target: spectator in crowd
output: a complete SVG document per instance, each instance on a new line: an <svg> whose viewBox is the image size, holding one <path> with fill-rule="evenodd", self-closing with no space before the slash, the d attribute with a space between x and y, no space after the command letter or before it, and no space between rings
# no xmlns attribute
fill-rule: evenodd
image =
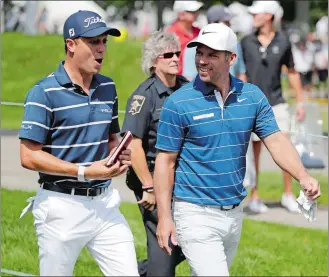
<svg viewBox="0 0 329 277"><path fill-rule="evenodd" d="M320 84L320 88L324 88L326 91L328 87L324 87L328 77L328 39L326 38L327 39L318 40L317 46L315 52L314 63L316 72L317 72Z"/></svg>
<svg viewBox="0 0 329 277"><path fill-rule="evenodd" d="M180 66L178 74L182 76L182 68L184 53L187 43L194 39L199 33L200 29L192 25L196 21L199 14L199 11L203 5L203 2L193 1L175 1L173 6L173 10L177 13L177 19L173 24L168 27L166 31L175 33L178 37L180 44L181 50L181 54L179 59L180 61Z"/></svg>
<svg viewBox="0 0 329 277"><path fill-rule="evenodd" d="M315 36L313 32L308 32L306 36L305 42L306 48L310 51L314 53L316 49L315 48L314 41L315 43Z"/></svg>
<svg viewBox="0 0 329 277"><path fill-rule="evenodd" d="M158 221L156 204L153 189L153 175L156 152L155 146L156 142L157 128L159 122L160 112L165 101L173 92L178 89L184 84L188 82L184 77L177 75L179 67L180 44L176 35L168 32L156 31L145 41L142 54L142 69L146 74L150 75L132 94L127 102L126 109L126 114L122 129L122 134L127 130L131 131L134 137L130 145L132 163L132 167L128 171L126 181L129 188L133 190L142 215L147 237L147 255L148 259L139 262L139 274L142 276L175 276L175 267L186 258L181 251L180 247L175 247L173 255L169 256L158 246L156 235L156 230Z"/></svg>
<svg viewBox="0 0 329 277"><path fill-rule="evenodd" d="M322 16L317 22L315 27L316 29L316 35L318 39L322 40L328 37L328 16Z"/></svg>
<svg viewBox="0 0 329 277"><path fill-rule="evenodd" d="M267 97L275 115L275 117L280 129L288 136L290 117L288 109L288 105L283 98L281 84L281 69L284 64L288 69L288 78L292 87L296 94L297 109L296 110L296 116L299 121L304 120L304 109L302 100L302 87L299 73L295 71L295 66L291 49L291 45L288 36L282 32L275 29L274 22L277 21L276 16L278 14L282 15L282 9L277 1L254 1L252 6L248 8L249 12L253 15L253 21L255 32L243 38L241 43L248 82L255 84L262 90ZM298 207L295 196L292 191L292 178L287 172L283 171L284 183L284 192L280 203L291 212L298 212ZM267 212L268 208L260 199L256 182L255 187L251 191L251 197L248 206L251 211L258 213ZM259 167L259 163L262 141L253 133L253 144L256 172L257 176L256 181L258 181Z"/></svg>
<svg viewBox="0 0 329 277"><path fill-rule="evenodd" d="M222 5L215 5L210 7L207 11L207 18L208 24L213 23L222 23L230 27L231 23L232 16L228 8ZM195 64L195 60L196 48L186 48L184 53L183 62L183 70L182 74L188 79L191 80L197 75L197 70ZM237 59L230 69L230 73L234 76L246 82L246 78L245 71L246 71L242 56L242 50L240 44L238 44L237 53Z"/></svg>
<svg viewBox="0 0 329 277"><path fill-rule="evenodd" d="M297 43L292 45L292 52L295 64L295 69L300 75L303 88L308 94L308 96L311 92L312 86L313 64L314 66L314 55L313 51L308 48L305 39L300 39Z"/></svg>

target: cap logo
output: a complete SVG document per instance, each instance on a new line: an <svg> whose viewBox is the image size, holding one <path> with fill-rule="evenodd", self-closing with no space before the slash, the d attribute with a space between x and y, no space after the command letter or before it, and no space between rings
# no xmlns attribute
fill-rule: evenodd
<svg viewBox="0 0 329 277"><path fill-rule="evenodd" d="M72 29L69 29L69 36L72 37L75 35L75 31L74 28L70 28Z"/></svg>
<svg viewBox="0 0 329 277"><path fill-rule="evenodd" d="M104 23L106 22L101 18L97 16L95 18L94 16L92 17L87 18L83 21L87 24L84 25L85 28L88 28L90 25L101 22Z"/></svg>

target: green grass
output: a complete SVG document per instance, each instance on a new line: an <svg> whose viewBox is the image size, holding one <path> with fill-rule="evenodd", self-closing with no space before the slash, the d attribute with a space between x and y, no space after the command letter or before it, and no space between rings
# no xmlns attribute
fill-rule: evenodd
<svg viewBox="0 0 329 277"><path fill-rule="evenodd" d="M239 248L231 269L231 276L328 276L327 260L328 256L327 239L328 231L306 229L254 221L245 218L243 228L243 232ZM22 219L18 220L21 211L26 204L25 199L33 195L33 193L18 191L10 191L2 189L2 264L2 268L38 275L38 256L35 231L34 231L31 212ZM122 203L121 210L126 217L134 234L136 250L138 259L146 258L145 246L146 244L145 233L138 207L134 204ZM101 276L101 273L90 254L84 249L79 257L74 273L77 276ZM188 264L184 261L176 270L176 276L189 276Z"/></svg>
<svg viewBox="0 0 329 277"><path fill-rule="evenodd" d="M53 35L48 35L30 36L17 33L3 33L2 38L2 101L19 102L23 102L28 91L38 80L46 76L57 69L59 62L65 58L63 36ZM128 97L146 77L140 68L142 41L131 40L123 42L115 42L110 39L108 43L108 50L103 65L101 73L111 77L115 82L119 100L119 109L124 109Z"/></svg>
<svg viewBox="0 0 329 277"><path fill-rule="evenodd" d="M4 33L2 37L2 51L3 55L2 66L2 90L1 101L8 102L16 102L23 103L29 89L40 79L46 76L57 69L59 62L65 58L62 37L51 35L29 36L16 33ZM104 61L101 73L111 77L115 82L118 95L120 110L125 110L127 100L129 96L147 76L140 70L140 64L142 41L132 40L120 43L110 40L106 60ZM22 121L24 111L23 107L11 106L7 106L1 105L1 128L10 129L19 129ZM119 114L120 127L123 124L124 114Z"/></svg>
<svg viewBox="0 0 329 277"><path fill-rule="evenodd" d="M17 33L4 33L2 37L2 90L1 101L16 102L23 103L29 89L39 80L57 69L59 62L65 58L62 37L57 35L44 35L30 36ZM126 102L129 96L147 76L141 70L140 66L141 52L143 41L139 40L127 40L123 42L116 42L110 39L108 45L108 49L101 73L111 77L115 82L118 95L120 110L125 110ZM6 107L2 106L2 115L1 124L2 128L15 129L19 129L23 113L23 108L19 107ZM326 133L328 129L327 123L328 112L324 111L322 115L324 130ZM287 78L282 79L284 91L288 88ZM123 119L121 114L121 123ZM291 95L287 92L287 96Z"/></svg>
<svg viewBox="0 0 329 277"><path fill-rule="evenodd" d="M283 189L283 178L281 173L277 172L261 172L259 176L259 184L258 188L260 196L263 200L277 201L281 200ZM319 181L321 188L322 196L318 199L318 203L322 205L328 205L328 176L327 176L311 171L310 174ZM295 195L299 195L300 187L299 183L293 179L293 191Z"/></svg>
<svg viewBox="0 0 329 277"><path fill-rule="evenodd" d="M20 106L9 106L1 105L1 117L2 115L1 122L1 128L6 129L19 130L20 128L23 117L24 112L24 108ZM124 114L120 113L119 114L119 122L120 126L122 126L124 118Z"/></svg>
<svg viewBox="0 0 329 277"><path fill-rule="evenodd" d="M24 113L24 108L19 106L9 106L1 105L1 128L6 129L11 129L16 130L20 129L20 128Z"/></svg>

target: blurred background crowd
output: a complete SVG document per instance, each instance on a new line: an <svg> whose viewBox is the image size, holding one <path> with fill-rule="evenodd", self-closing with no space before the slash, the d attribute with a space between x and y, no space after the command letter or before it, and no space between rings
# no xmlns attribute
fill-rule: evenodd
<svg viewBox="0 0 329 277"><path fill-rule="evenodd" d="M174 8L174 1L129 1L121 0L119 1L1 1L1 31L20 32L30 35L45 34L62 34L63 25L66 18L71 14L81 9L92 10L100 14L111 26L120 28L122 35L118 40L145 38L156 29L169 27L177 19L177 12ZM310 97L327 98L327 89L326 85L328 72L328 1L279 1L283 9L282 14L278 14L275 19L278 29L284 30L289 36L295 61L296 70L301 73L304 88ZM252 4L252 0L243 0L235 1L223 0L221 1L203 1L204 4L193 24L200 29L207 24L207 11L213 4L221 4L227 7L227 11L232 15L231 27L241 38L253 31L252 16L246 9Z"/></svg>

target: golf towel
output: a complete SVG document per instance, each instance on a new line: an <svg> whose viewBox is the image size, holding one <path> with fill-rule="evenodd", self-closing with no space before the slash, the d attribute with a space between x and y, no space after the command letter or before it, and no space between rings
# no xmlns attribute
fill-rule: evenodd
<svg viewBox="0 0 329 277"><path fill-rule="evenodd" d="M310 222L315 221L316 219L317 205L317 201L315 200L311 200L306 196L302 190L301 189L299 197L297 198L298 208L300 213L303 213L304 217Z"/></svg>

